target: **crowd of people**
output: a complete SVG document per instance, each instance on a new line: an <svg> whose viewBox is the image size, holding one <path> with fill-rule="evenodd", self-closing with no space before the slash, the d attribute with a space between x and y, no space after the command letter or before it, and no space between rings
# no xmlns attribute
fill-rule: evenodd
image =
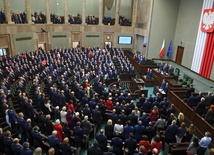
<svg viewBox="0 0 214 155"><path fill-rule="evenodd" d="M0 73L1 81L0 100L2 112L5 113L7 122L11 129L4 132L0 129L0 140L2 146L0 150L8 155L17 154L33 154L32 146L36 155L48 148L44 140L48 143L49 154L61 154L66 155L71 153L71 146L79 147L83 147L83 143L87 143L88 139L92 134L95 138L93 145L88 147L88 155L115 154L119 155L125 154L129 155L152 154L159 154L164 147L164 143L188 141L189 143L192 139L198 139L194 135L194 126L192 123L188 129L185 123L184 114L180 113L176 118L176 110L173 104L170 105L166 98L162 99L158 92L155 97L142 95L137 103L132 98L128 91L121 89L120 83L116 84L113 89L109 89L105 83L109 79L117 78L124 73L135 74L134 68L126 57L121 49L115 48L106 49L94 48L66 48L64 49L53 49L46 52L41 49L35 52L30 52L19 54L14 58L11 56L0 58L0 62L1 68ZM193 149L202 151L201 155L208 147L212 139L208 131L198 143L194 140L189 149L193 150L190 154L195 153ZM9 101L10 91L13 82L17 82L16 92L18 93L18 101L21 112L17 115ZM25 91L29 82L32 82L33 95L29 95ZM97 131L104 122L105 126L97 135L93 135L93 131ZM161 136L161 131L165 131L165 137Z"/></svg>
<svg viewBox="0 0 214 155"><path fill-rule="evenodd" d="M11 20L16 24L22 24L27 23L27 17L26 12L22 12L18 14L17 15L14 11L11 16Z"/></svg>
<svg viewBox="0 0 214 155"><path fill-rule="evenodd" d="M115 23L115 18L110 17L106 17L104 16L103 20L103 24L106 25L114 25Z"/></svg>
<svg viewBox="0 0 214 155"><path fill-rule="evenodd" d="M119 18L119 22L120 26L131 26L132 24L132 23L131 19L129 19L123 16L120 16Z"/></svg>
<svg viewBox="0 0 214 155"><path fill-rule="evenodd" d="M46 23L46 16L41 10L38 14L35 10L35 12L31 13L31 19L33 23L38 24L36 23L42 24Z"/></svg>
<svg viewBox="0 0 214 155"><path fill-rule="evenodd" d="M71 24L81 24L82 22L82 18L80 14L77 14L77 16L68 15L68 19L69 17L68 22Z"/></svg>
<svg viewBox="0 0 214 155"><path fill-rule="evenodd" d="M64 17L62 16L60 16L55 13L51 13L50 16L51 22L54 24L64 24Z"/></svg>
<svg viewBox="0 0 214 155"><path fill-rule="evenodd" d="M98 25L99 21L99 17L98 19L97 17L93 15L93 16L88 15L86 18L86 22L87 24Z"/></svg>

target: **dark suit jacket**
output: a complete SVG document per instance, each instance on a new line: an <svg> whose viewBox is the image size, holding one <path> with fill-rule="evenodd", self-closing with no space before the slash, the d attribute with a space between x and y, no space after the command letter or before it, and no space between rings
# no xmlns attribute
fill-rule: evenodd
<svg viewBox="0 0 214 155"><path fill-rule="evenodd" d="M19 144L12 143L11 148L13 152L13 155L21 155L21 152L20 152L23 147Z"/></svg>
<svg viewBox="0 0 214 155"><path fill-rule="evenodd" d="M113 148L113 152L117 154L120 154L122 151L123 143L122 139L118 137L113 137L115 138L112 138L111 144Z"/></svg>
<svg viewBox="0 0 214 155"><path fill-rule="evenodd" d="M106 136L102 134L98 134L96 137L96 139L98 143L98 147L100 147L102 149L106 149L107 145L107 137Z"/></svg>
<svg viewBox="0 0 214 155"><path fill-rule="evenodd" d="M33 151L30 149L25 149L23 148L20 150L21 154L22 155L33 155Z"/></svg>
<svg viewBox="0 0 214 155"><path fill-rule="evenodd" d="M56 137L51 135L49 136L48 137L48 142L51 148L52 146L55 150L55 154L57 155L59 151L60 143L59 139Z"/></svg>
<svg viewBox="0 0 214 155"><path fill-rule="evenodd" d="M83 137L83 132L82 128L78 127L80 126L75 126L73 129L74 134L74 138L75 142L81 142Z"/></svg>
<svg viewBox="0 0 214 155"><path fill-rule="evenodd" d="M128 148L129 152L129 154L133 154L135 151L137 146L137 142L136 139L128 138L130 139L126 139L125 142L125 146L123 147Z"/></svg>
<svg viewBox="0 0 214 155"><path fill-rule="evenodd" d="M87 154L88 155L102 155L102 152L101 148L100 148L97 146L92 146L90 147L89 148Z"/></svg>
<svg viewBox="0 0 214 155"><path fill-rule="evenodd" d="M60 146L60 147L62 151L62 155L72 155L71 148L72 147L68 144L66 144L62 143Z"/></svg>
<svg viewBox="0 0 214 155"><path fill-rule="evenodd" d="M178 130L178 126L176 125L169 125L166 130L165 135L165 139L173 141L175 140L175 135L177 134Z"/></svg>
<svg viewBox="0 0 214 155"><path fill-rule="evenodd" d="M33 145L36 149L36 147L41 147L42 145L42 137L38 131L33 130L31 133L33 138Z"/></svg>

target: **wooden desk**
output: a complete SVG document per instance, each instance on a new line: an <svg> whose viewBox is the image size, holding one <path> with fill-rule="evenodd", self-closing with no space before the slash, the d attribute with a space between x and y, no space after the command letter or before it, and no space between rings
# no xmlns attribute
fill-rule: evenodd
<svg viewBox="0 0 214 155"><path fill-rule="evenodd" d="M180 143L170 143L169 145L170 149L170 153L173 155L177 155L186 154L186 151L190 143L188 142L182 142Z"/></svg>
<svg viewBox="0 0 214 155"><path fill-rule="evenodd" d="M156 69L153 69L152 71L153 75L156 79L159 84L161 84L164 78L165 79L167 80L168 79L173 79L173 76L171 76L165 75L160 72Z"/></svg>
<svg viewBox="0 0 214 155"><path fill-rule="evenodd" d="M151 79L147 79L145 74L143 77L142 75L142 79L143 79L145 83L145 87L152 87L156 85L157 85L157 80L153 78Z"/></svg>
<svg viewBox="0 0 214 155"><path fill-rule="evenodd" d="M176 87L182 87L181 84L180 84L174 79L173 79L169 78L171 79L166 79L166 83L167 81L171 90L172 89Z"/></svg>
<svg viewBox="0 0 214 155"><path fill-rule="evenodd" d="M164 92L163 93L163 89L161 92L158 86L155 86L153 92L154 94L159 93L162 99L168 95Z"/></svg>
<svg viewBox="0 0 214 155"><path fill-rule="evenodd" d="M155 65L148 65L144 64L146 65L141 65L136 61L129 55L125 52L124 51L125 56L129 59L130 62L134 67L140 74L146 74L149 67L150 69L159 68L159 66Z"/></svg>

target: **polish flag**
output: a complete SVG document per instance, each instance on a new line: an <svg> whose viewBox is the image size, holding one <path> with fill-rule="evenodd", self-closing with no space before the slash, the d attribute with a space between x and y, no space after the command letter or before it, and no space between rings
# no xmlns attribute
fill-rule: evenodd
<svg viewBox="0 0 214 155"><path fill-rule="evenodd" d="M165 40L163 40L162 46L159 54L161 58L162 57L164 56L165 43Z"/></svg>

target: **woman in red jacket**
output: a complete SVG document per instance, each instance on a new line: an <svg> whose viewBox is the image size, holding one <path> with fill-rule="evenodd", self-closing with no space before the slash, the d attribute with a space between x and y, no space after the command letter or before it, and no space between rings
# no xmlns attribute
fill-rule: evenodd
<svg viewBox="0 0 214 155"><path fill-rule="evenodd" d="M153 109L150 114L150 122L156 122L157 118L158 120L159 114L158 107L156 106L154 106Z"/></svg>
<svg viewBox="0 0 214 155"><path fill-rule="evenodd" d="M156 135L153 142L152 142L150 150L152 151L155 147L158 151L158 155L159 154L162 147L162 141L160 141L160 139L159 135Z"/></svg>
<svg viewBox="0 0 214 155"><path fill-rule="evenodd" d="M109 97L109 98L106 102L106 106L105 104L106 108L106 109L111 110L113 109L113 102L111 97Z"/></svg>
<svg viewBox="0 0 214 155"><path fill-rule="evenodd" d="M62 124L61 126L60 121L61 120L57 119L54 125L54 130L56 130L57 131L57 135L56 136L59 140L61 143L63 139L63 135Z"/></svg>

